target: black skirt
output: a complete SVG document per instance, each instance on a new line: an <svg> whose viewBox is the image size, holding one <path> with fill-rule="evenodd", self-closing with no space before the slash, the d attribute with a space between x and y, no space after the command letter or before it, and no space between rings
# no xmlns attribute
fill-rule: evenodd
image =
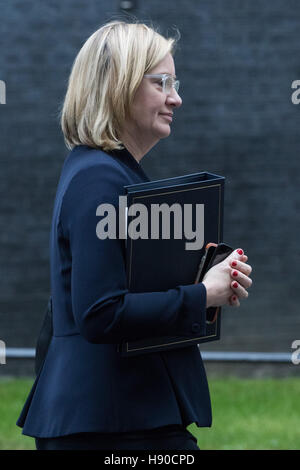
<svg viewBox="0 0 300 470"><path fill-rule="evenodd" d="M197 444L197 440L184 426L176 425L163 426L164 427L136 432L114 433L103 433L89 432L73 434L52 438L35 438L37 450L200 450Z"/></svg>

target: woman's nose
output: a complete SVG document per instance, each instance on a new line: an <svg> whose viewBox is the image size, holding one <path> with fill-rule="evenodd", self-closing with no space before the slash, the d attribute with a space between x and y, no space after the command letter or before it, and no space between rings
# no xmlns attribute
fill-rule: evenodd
<svg viewBox="0 0 300 470"><path fill-rule="evenodd" d="M180 107L182 104L182 100L178 93L176 92L175 88L173 88L171 93L167 96L167 102L170 106L170 104L176 107Z"/></svg>

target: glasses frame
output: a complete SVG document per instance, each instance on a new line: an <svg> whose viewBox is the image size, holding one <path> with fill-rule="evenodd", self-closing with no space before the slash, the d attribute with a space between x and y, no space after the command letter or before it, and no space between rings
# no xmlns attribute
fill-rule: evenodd
<svg viewBox="0 0 300 470"><path fill-rule="evenodd" d="M163 87L163 92L166 94L170 94L170 92L167 92L166 89L166 80L169 78L173 79L172 80L172 88L174 88L176 92L177 93L178 93L180 82L179 80L173 78L172 75L168 74L145 74L144 77L147 78L160 78L162 79Z"/></svg>

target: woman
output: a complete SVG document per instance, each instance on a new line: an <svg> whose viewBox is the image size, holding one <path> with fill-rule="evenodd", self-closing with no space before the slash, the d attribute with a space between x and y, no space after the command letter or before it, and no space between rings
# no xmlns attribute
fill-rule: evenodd
<svg viewBox="0 0 300 470"><path fill-rule="evenodd" d="M195 438L185 428L194 421L199 426L211 426L210 399L204 367L197 346L122 359L115 347L120 341L153 336L191 334L194 322L205 328L205 308L214 305L239 305L239 300L248 296L251 268L242 252L235 251L224 261L210 270L202 283L176 287L165 292L129 293L126 288L125 257L125 241L117 238L99 239L96 235L96 208L103 203L111 203L118 209L119 195L125 195L124 185L150 181L139 164L141 159L159 140L169 136L173 112L181 106L173 58L175 40L165 38L144 24L131 24L115 21L103 26L86 41L74 62L62 111L61 122L65 140L70 152L65 161L58 186L54 207L50 241L51 277L54 334L43 366L35 382L17 423L26 435L35 437L37 449L198 449Z"/></svg>

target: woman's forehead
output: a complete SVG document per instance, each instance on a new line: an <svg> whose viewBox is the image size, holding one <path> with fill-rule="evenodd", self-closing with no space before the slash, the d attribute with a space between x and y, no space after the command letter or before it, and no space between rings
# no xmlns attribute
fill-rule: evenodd
<svg viewBox="0 0 300 470"><path fill-rule="evenodd" d="M167 74L168 74L176 78L174 61L172 55L168 53L165 58L148 72L147 73Z"/></svg>

